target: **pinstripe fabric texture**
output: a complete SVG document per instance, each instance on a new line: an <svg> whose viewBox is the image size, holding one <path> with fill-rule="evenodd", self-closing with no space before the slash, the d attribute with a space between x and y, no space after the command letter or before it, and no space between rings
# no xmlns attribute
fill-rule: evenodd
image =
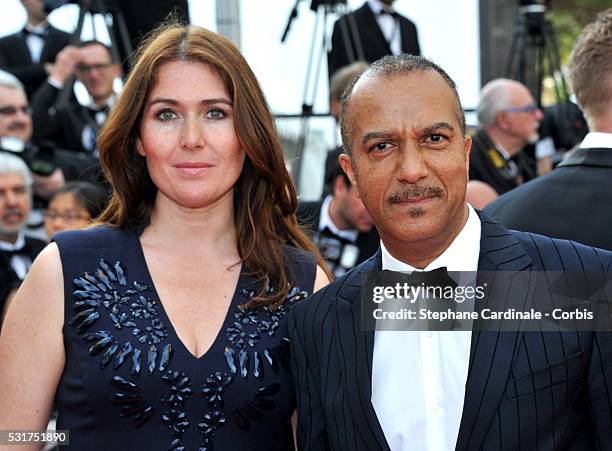
<svg viewBox="0 0 612 451"><path fill-rule="evenodd" d="M507 332L473 331L464 407L456 450L611 450L612 444L612 334L587 332ZM298 411L298 442L300 450L390 450L371 403L371 379L374 333L360 331L360 305L361 273L381 269L380 251L373 257L294 308L289 316L289 334L291 343L293 375ZM612 270L612 253L568 241L508 230L480 214L482 225L479 271L557 271L588 272ZM505 306L519 306L523 299L522 293L510 293ZM388 358L402 358L399 350Z"/></svg>

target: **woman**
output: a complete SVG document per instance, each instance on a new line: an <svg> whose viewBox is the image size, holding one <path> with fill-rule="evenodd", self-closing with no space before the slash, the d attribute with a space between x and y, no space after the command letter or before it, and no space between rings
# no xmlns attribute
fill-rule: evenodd
<svg viewBox="0 0 612 451"><path fill-rule="evenodd" d="M43 429L57 388L58 429L70 429L70 445L75 449L201 449L206 450L281 449L286 442L285 430L294 408L287 359L285 312L290 305L329 281L315 250L295 224L296 194L286 170L270 112L254 75L235 47L227 39L204 29L171 25L155 33L140 51L125 88L99 136L100 160L115 193L100 220L106 226L59 234L38 258L8 313L0 345L0 368L0 429Z"/></svg>
<svg viewBox="0 0 612 451"><path fill-rule="evenodd" d="M49 202L47 210L44 213L44 227L48 238L51 239L55 233L67 230L76 230L86 227L92 223L92 221L100 215L104 208L106 203L106 192L102 187L85 181L72 181L67 183L55 193Z"/></svg>

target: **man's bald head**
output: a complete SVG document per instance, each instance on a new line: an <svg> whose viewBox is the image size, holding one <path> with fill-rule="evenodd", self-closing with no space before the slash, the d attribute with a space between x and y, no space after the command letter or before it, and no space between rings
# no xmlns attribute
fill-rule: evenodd
<svg viewBox="0 0 612 451"><path fill-rule="evenodd" d="M389 79L401 76L410 75L415 73L432 71L438 73L451 89L455 97L457 117L463 133L465 133L465 116L454 81L450 77L443 69L428 59L418 56L403 54L402 55L386 56L376 61L358 78L353 81L347 88L342 97L340 116L340 124L343 143L346 150L350 155L351 149L351 143L350 134L351 128L350 107L353 93L359 89L359 83L378 78Z"/></svg>

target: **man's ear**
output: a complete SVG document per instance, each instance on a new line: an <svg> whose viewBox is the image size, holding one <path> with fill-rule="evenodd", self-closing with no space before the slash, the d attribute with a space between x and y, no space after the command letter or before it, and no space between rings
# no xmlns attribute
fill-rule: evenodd
<svg viewBox="0 0 612 451"><path fill-rule="evenodd" d="M507 115L507 113L503 111L497 111L495 115L495 122L500 129L502 130L506 130L508 126Z"/></svg>
<svg viewBox="0 0 612 451"><path fill-rule="evenodd" d="M351 184L355 189L355 193L357 197L360 197L355 174L353 167L352 161L351 157L347 154L339 154L339 162L342 169L350 180Z"/></svg>
<svg viewBox="0 0 612 451"><path fill-rule="evenodd" d="M466 169L469 175L469 173L470 157L472 144L472 138L469 134L464 137L464 144L466 163Z"/></svg>

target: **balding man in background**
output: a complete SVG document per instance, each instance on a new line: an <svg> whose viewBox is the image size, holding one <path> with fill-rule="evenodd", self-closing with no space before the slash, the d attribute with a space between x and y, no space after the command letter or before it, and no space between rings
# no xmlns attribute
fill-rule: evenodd
<svg viewBox="0 0 612 451"><path fill-rule="evenodd" d="M580 145L576 148L550 173L524 185L500 197L485 210L487 214L510 228L544 234L558 238L570 239L589 245L612 250L612 234L610 228L612 221L612 191L609 184L612 179L612 8L600 14L596 21L586 27L574 45L569 62L570 75L577 100L586 117L590 131Z"/></svg>
<svg viewBox="0 0 612 451"><path fill-rule="evenodd" d="M539 139L538 129L543 116L528 88L516 81L507 79L497 79L488 83L482 88L478 108L479 131L473 136L473 144L470 159L470 180L479 180L490 185L499 195L516 187L523 181L525 173L529 171L524 155L518 155L526 145L536 143ZM513 159L518 159L518 165Z"/></svg>

